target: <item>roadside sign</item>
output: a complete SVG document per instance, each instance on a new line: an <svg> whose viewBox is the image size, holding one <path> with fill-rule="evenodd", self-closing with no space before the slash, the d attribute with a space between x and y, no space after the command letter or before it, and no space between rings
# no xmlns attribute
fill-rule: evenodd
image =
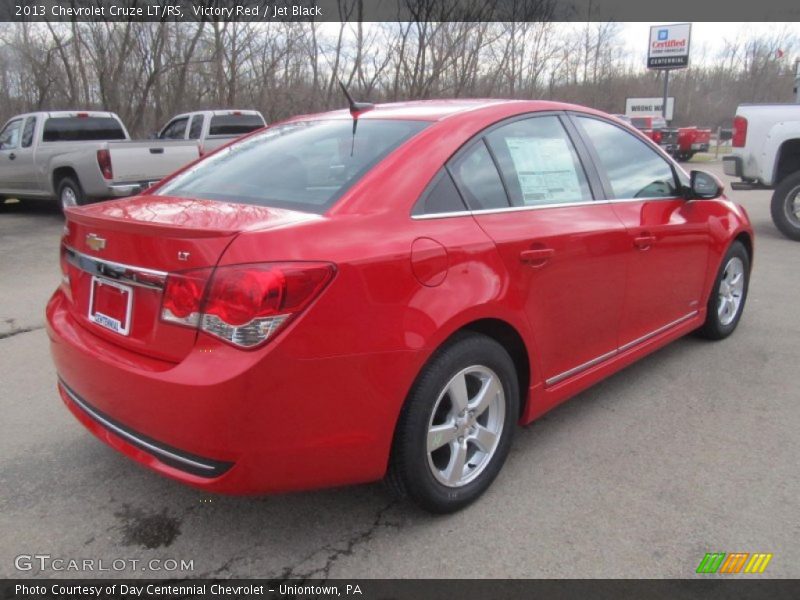
<svg viewBox="0 0 800 600"><path fill-rule="evenodd" d="M627 98L626 101L625 115L629 117L662 116L663 106L663 98ZM674 97L669 97L667 101L667 106L666 115L663 115L666 120L672 120L674 108Z"/></svg>
<svg viewBox="0 0 800 600"><path fill-rule="evenodd" d="M678 24L651 26L648 50L647 69L672 69L688 67L689 62L689 56L691 29L691 22Z"/></svg>

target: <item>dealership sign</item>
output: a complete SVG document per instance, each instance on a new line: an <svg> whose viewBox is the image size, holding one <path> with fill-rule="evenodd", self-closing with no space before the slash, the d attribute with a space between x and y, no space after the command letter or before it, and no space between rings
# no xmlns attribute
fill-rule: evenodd
<svg viewBox="0 0 800 600"><path fill-rule="evenodd" d="M663 98L626 98L626 104L625 115L629 117L645 117L649 116L658 117L662 116L662 112ZM669 97L667 101L667 109L665 118L670 121L673 117L674 101L674 97Z"/></svg>
<svg viewBox="0 0 800 600"><path fill-rule="evenodd" d="M648 69L670 69L687 67L689 62L689 56L691 27L690 23L652 26L650 30L647 64Z"/></svg>

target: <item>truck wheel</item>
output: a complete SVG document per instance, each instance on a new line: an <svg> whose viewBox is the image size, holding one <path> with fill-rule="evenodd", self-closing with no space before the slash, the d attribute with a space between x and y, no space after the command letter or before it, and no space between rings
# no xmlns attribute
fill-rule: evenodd
<svg viewBox="0 0 800 600"><path fill-rule="evenodd" d="M82 205L86 203L86 199L80 184L72 177L67 176L61 179L57 187L57 195L60 205L63 210L69 207L78 206Z"/></svg>
<svg viewBox="0 0 800 600"><path fill-rule="evenodd" d="M787 237L796 241L800 241L800 172L796 172L784 179L776 188L771 201L771 213L773 221L778 229Z"/></svg>

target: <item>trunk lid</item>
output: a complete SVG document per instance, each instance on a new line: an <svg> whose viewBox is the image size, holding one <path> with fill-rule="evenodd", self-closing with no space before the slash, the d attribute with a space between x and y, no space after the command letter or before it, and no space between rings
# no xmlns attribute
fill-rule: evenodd
<svg viewBox="0 0 800 600"><path fill-rule="evenodd" d="M164 283L168 273L214 267L232 240L242 231L286 226L296 222L320 217L305 213L250 205L146 195L123 200L97 204L68 210L64 239L71 296L70 310L74 318L97 336L132 351L177 363L192 349L197 330L160 320ZM253 262L281 259L279 256L262 257L253 257Z"/></svg>

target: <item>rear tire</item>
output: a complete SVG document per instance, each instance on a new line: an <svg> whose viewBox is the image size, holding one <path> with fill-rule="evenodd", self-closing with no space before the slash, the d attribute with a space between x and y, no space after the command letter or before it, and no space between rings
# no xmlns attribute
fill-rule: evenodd
<svg viewBox="0 0 800 600"><path fill-rule="evenodd" d="M774 191L771 202L771 216L776 227L788 238L800 242L800 172L796 172L783 179Z"/></svg>
<svg viewBox="0 0 800 600"><path fill-rule="evenodd" d="M62 211L69 207L80 206L86 204L86 198L82 189L78 181L74 178L70 176L66 176L59 181L57 188L57 197Z"/></svg>
<svg viewBox="0 0 800 600"><path fill-rule="evenodd" d="M436 513L450 513L461 509L477 499L491 484L501 469L509 451L519 413L519 387L513 361L505 349L494 339L476 333L459 333L435 354L419 375L407 399L397 425L386 482L398 496L409 498L425 510Z"/></svg>
<svg viewBox="0 0 800 600"><path fill-rule="evenodd" d="M740 241L734 241L729 248L722 261L707 304L707 314L705 324L696 332L702 337L712 340L721 340L731 335L736 328L743 312L749 287L750 267L750 258L746 249Z"/></svg>

